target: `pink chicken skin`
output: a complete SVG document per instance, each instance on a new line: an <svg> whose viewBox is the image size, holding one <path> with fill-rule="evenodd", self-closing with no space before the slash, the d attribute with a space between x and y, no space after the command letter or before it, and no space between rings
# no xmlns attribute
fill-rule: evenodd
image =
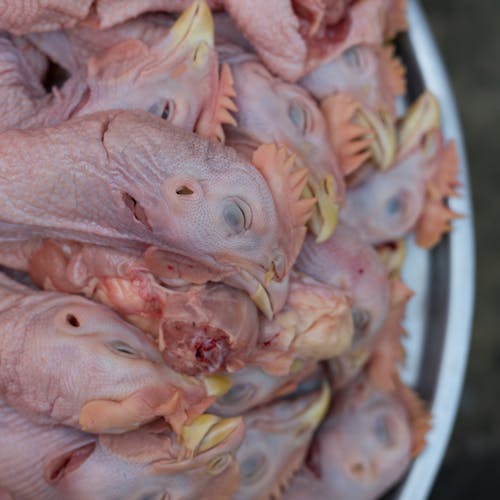
<svg viewBox="0 0 500 500"><path fill-rule="evenodd" d="M40 72L44 72L43 60L35 59L43 56L32 48L23 50L20 38L16 40L5 35L0 38L0 67L1 71L0 84L0 95L1 109L0 132L12 128L27 128L45 123L57 123L64 120L71 114L75 107L75 99L80 99L84 92L86 86L82 82L75 80L69 82L63 89L52 94L47 94L41 83L41 77Z"/></svg>
<svg viewBox="0 0 500 500"><path fill-rule="evenodd" d="M377 111L384 111L390 114L392 118L396 118L396 97L404 95L406 88L404 68L399 59L394 56L394 48L390 46L379 47L372 45L363 44L349 48L338 57L320 66L300 80L300 84L306 88L316 99L322 100L332 94L340 92L348 93L363 105Z"/></svg>
<svg viewBox="0 0 500 500"><path fill-rule="evenodd" d="M330 391L326 383L321 390L292 400L284 400L255 410L244 415L246 430L244 439L236 454L241 473L241 479L238 491L233 498L237 500L261 500L280 497L282 491L303 462L314 432L327 412L330 400Z"/></svg>
<svg viewBox="0 0 500 500"><path fill-rule="evenodd" d="M373 351L374 345L391 309L391 288L387 269L373 248L366 244L355 230L343 224L339 224L337 231L329 241L318 245L311 238L307 238L297 264L298 268L319 279L341 288L352 298L352 316L354 327L354 335L351 347L345 352L329 361L334 376L333 387L340 387L360 372Z"/></svg>
<svg viewBox="0 0 500 500"><path fill-rule="evenodd" d="M70 28L83 21L101 28L106 28L135 17L145 12L155 11L180 12L191 6L194 0L139 0L123 2L119 0L52 0L48 2L27 2L23 0L16 0L0 3L0 10L3 14L0 18L0 29L19 35L35 32L44 32ZM212 8L220 7L220 0L208 0L208 5Z"/></svg>
<svg viewBox="0 0 500 500"><path fill-rule="evenodd" d="M345 204L340 214L340 220L358 230L367 243L378 244L402 238L413 229L417 228L417 240L424 247L434 246L440 239L442 234L451 230L450 221L458 216L446 207L444 199L448 196L456 196L457 159L454 144L445 142L439 128L439 107L434 97L428 93L424 93L409 110L400 126L400 143L395 165L385 172L372 172L360 182L347 191Z"/></svg>
<svg viewBox="0 0 500 500"><path fill-rule="evenodd" d="M92 432L123 432L162 415L178 429L204 411L214 400L210 384L177 374L166 366L154 344L139 330L123 321L109 309L80 297L50 292L36 292L5 277L1 277L1 315L4 332L0 338L0 392L6 402L36 421L68 424ZM38 380L40 384L33 384L33 380Z"/></svg>
<svg viewBox="0 0 500 500"><path fill-rule="evenodd" d="M108 246L142 253L149 247L145 258L156 276L190 282L222 281L246 291L269 318L282 305L283 292L279 290L298 254L306 232L306 225L314 200L300 199L306 177L302 171L292 171L293 161L273 145L262 146L254 154L252 164L242 159L232 150L174 127L147 113L138 111L114 111L73 120L58 127L24 131L9 131L0 136L1 174L9 183L0 184L0 190L9 190L1 209L3 242L29 240L37 238L61 238ZM37 172L36 183L25 183L34 168Z"/></svg>
<svg viewBox="0 0 500 500"><path fill-rule="evenodd" d="M67 427L47 426L33 423L1 402L0 407L1 428L0 433L0 483L10 491L15 498L35 498L39 500L89 499L120 500L159 499L164 498L194 500L200 498L229 500L239 484L239 469L233 455L244 435L244 425L241 418L215 419L201 431L192 436L193 429L187 429L182 437L178 437L166 423L158 421L123 435L89 435ZM189 451L183 442L190 439L195 448Z"/></svg>
<svg viewBox="0 0 500 500"><path fill-rule="evenodd" d="M15 101L8 106L7 119L2 128L44 126L57 124L73 116L81 116L110 109L142 109L160 117L175 125L209 138L223 140L222 124L233 121L227 108L234 108L231 101L231 79L228 68L223 68L220 76L214 44L214 29L212 16L205 2L197 1L169 28L144 21L133 23L131 27L115 34L111 32L106 38L101 34L87 36L101 41L102 49L81 63L72 62L76 57L68 47L70 40L65 39L64 33L49 33L44 37L32 37L49 55L67 62L76 73L59 89L55 89L52 94L46 94L35 76L24 70L22 54L17 54L16 62L10 62L9 68L14 75L19 74L20 81L17 87L4 81ZM149 45L133 36L145 34L154 40ZM4 93L6 104L13 98Z"/></svg>
<svg viewBox="0 0 500 500"><path fill-rule="evenodd" d="M210 407L209 412L226 417L241 415L251 409L261 406L274 400L279 397L287 395L295 391L301 382L315 375L319 372L317 361L301 361L297 360L288 374L280 376L270 375L257 366L247 365L236 373L223 375L229 377L231 381L231 388Z"/></svg>
<svg viewBox="0 0 500 500"><path fill-rule="evenodd" d="M380 45L406 27L404 0L358 0L354 2L347 0L326 0L322 1L284 0L269 2L265 0L225 0L225 7L245 36L252 44L265 65L274 73L288 81L295 81L310 72L323 63L335 58L348 48L361 43Z"/></svg>
<svg viewBox="0 0 500 500"><path fill-rule="evenodd" d="M296 500L313 497L323 499L342 500L348 498L354 500L376 500L399 480L407 469L412 459L421 449L422 437L428 428L428 415L415 394L400 382L394 392L375 387L365 375L356 380L335 396L331 410L321 427L315 439L305 466L293 480L284 496L284 500Z"/></svg>
<svg viewBox="0 0 500 500"><path fill-rule="evenodd" d="M298 156L299 161L309 168L310 176L308 183L308 189L318 202L309 225L320 241L324 241L330 237L335 228L339 208L342 203L345 189L344 179L330 147L325 121L317 105L308 93L297 85L287 83L274 76L257 60L250 55L238 54L226 58L231 67L236 94L235 103L238 110L235 116L238 127L226 126L229 144L237 147L239 142L254 141L256 144L273 141L284 145Z"/></svg>

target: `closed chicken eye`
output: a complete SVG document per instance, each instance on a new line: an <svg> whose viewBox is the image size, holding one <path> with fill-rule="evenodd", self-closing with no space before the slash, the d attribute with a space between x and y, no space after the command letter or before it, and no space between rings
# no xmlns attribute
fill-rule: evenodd
<svg viewBox="0 0 500 500"><path fill-rule="evenodd" d="M167 493L159 492L157 493L149 493L141 496L139 500L168 500L169 496Z"/></svg>
<svg viewBox="0 0 500 500"><path fill-rule="evenodd" d="M167 121L171 121L173 117L175 109L175 103L171 100L167 100L164 106L161 116L161 118Z"/></svg>
<svg viewBox="0 0 500 500"><path fill-rule="evenodd" d="M223 218L227 225L230 229L233 234L238 234L249 228L250 222L244 208L240 204L235 201L231 201L230 203L226 204L223 210Z"/></svg>
<svg viewBox="0 0 500 500"><path fill-rule="evenodd" d="M359 49L356 47L352 47L343 52L342 58L347 65L348 66L353 69L358 70L362 69L362 60Z"/></svg>
<svg viewBox="0 0 500 500"><path fill-rule="evenodd" d="M113 341L107 344L110 349L116 354L117 354L131 358L137 359L141 357L130 345L122 341Z"/></svg>
<svg viewBox="0 0 500 500"><path fill-rule="evenodd" d="M250 384L245 383L243 384L237 384L232 387L221 399L222 403L230 405L239 403L244 400L248 400L253 396L255 392L255 388Z"/></svg>
<svg viewBox="0 0 500 500"><path fill-rule="evenodd" d="M296 102L292 102L288 110L288 115L291 121L298 130L303 134L307 132L309 128L309 120L307 112L302 105Z"/></svg>
<svg viewBox="0 0 500 500"><path fill-rule="evenodd" d="M391 432L389 420L383 415L379 415L375 420L374 431L377 438L380 443L384 446L388 448L392 447L394 444L394 440Z"/></svg>
<svg viewBox="0 0 500 500"><path fill-rule="evenodd" d="M224 471L233 458L228 454L223 455L219 456L212 460L207 466L207 470L210 475L217 475Z"/></svg>
<svg viewBox="0 0 500 500"><path fill-rule="evenodd" d="M242 480L246 482L252 481L259 477L263 473L266 463L266 458L264 454L259 452L248 457L240 463Z"/></svg>
<svg viewBox="0 0 500 500"><path fill-rule="evenodd" d="M148 112L156 116L158 116L167 121L172 121L175 111L175 102L170 99L165 100L167 101L162 101L154 103L153 105L149 107Z"/></svg>

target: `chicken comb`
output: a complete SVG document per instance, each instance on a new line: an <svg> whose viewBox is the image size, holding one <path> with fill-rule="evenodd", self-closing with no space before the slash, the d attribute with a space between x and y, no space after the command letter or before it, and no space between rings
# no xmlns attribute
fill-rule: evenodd
<svg viewBox="0 0 500 500"><path fill-rule="evenodd" d="M338 160L341 169L346 176L350 174L356 170L372 156L369 149L373 141L370 130L361 125L354 123L354 118L360 108L360 104L353 99L350 95L343 93L337 93L324 98L321 102L320 106L326 122L331 145Z"/></svg>
<svg viewBox="0 0 500 500"><path fill-rule="evenodd" d="M437 169L433 177L428 180L426 184L426 196L423 211L418 220L416 226L416 241L419 246L428 249L436 245L440 240L443 235L451 231L451 221L463 216L451 210L446 204L446 197L458 196L457 188L460 184L457 178L458 174L458 159L455 142L451 141L438 153L436 160Z"/></svg>
<svg viewBox="0 0 500 500"><path fill-rule="evenodd" d="M384 38L386 40L391 40L399 33L408 29L407 8L407 4L406 0L390 0L388 5L385 9L385 15Z"/></svg>
<svg viewBox="0 0 500 500"><path fill-rule="evenodd" d="M396 382L397 387L396 392L398 398L404 406L408 414L412 433L412 446L411 453L412 457L416 457L424 448L426 444L426 436L431 427L431 415L423 401L418 396L415 392L408 387L398 378Z"/></svg>
<svg viewBox="0 0 500 500"><path fill-rule="evenodd" d="M289 267L293 264L299 252L306 234L306 224L311 216L317 198L303 198L302 196L308 180L308 168L297 167L295 154L290 154L286 147L279 147L275 144L263 144L253 153L252 162L266 180L270 189L278 211L278 215L287 228L283 237L287 240L286 248L291 249L287 257Z"/></svg>
<svg viewBox="0 0 500 500"><path fill-rule="evenodd" d="M236 127L237 123L231 112L236 112L239 110L233 100L236 96L236 92L234 88L234 81L230 67L227 63L223 63L220 70L219 84L215 104L213 123L214 129L210 138L215 139L223 143L225 142L225 134L223 129L223 125L226 124Z"/></svg>
<svg viewBox="0 0 500 500"><path fill-rule="evenodd" d="M293 453L290 459L286 464L286 468L284 471L276 480L273 487L269 493L268 499L277 500L282 498L285 491L292 480L301 468L303 465L308 446L305 447L304 453Z"/></svg>
<svg viewBox="0 0 500 500"><path fill-rule="evenodd" d="M385 321L376 340L372 356L367 367L367 372L370 379L377 388L384 390L393 390L395 387L395 377L397 377L398 365L404 362L406 356L402 343L402 337L407 334L402 325L407 304L414 292L409 288L398 278L393 278L391 281L391 303L389 312Z"/></svg>
<svg viewBox="0 0 500 500"><path fill-rule="evenodd" d="M379 70L380 78L383 83L383 88L388 90L392 98L406 94L406 70L400 59L394 55L395 49L393 45L387 45L376 49L379 62Z"/></svg>

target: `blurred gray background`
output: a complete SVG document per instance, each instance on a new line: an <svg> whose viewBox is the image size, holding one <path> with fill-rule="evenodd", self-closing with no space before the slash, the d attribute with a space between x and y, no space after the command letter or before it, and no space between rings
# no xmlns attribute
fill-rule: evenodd
<svg viewBox="0 0 500 500"><path fill-rule="evenodd" d="M500 177L499 173L500 153L500 0L422 0L452 81L462 119L468 152L475 214L477 262L476 303L474 329L465 388L456 425L447 454L431 496L431 500L464 499L496 500L500 498L500 263L497 257L500 240Z"/></svg>

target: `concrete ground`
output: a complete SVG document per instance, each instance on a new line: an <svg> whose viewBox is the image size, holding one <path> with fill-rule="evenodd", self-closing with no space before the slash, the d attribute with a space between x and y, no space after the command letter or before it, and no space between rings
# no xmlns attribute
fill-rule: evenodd
<svg viewBox="0 0 500 500"><path fill-rule="evenodd" d="M500 265L498 257L500 238L500 173L499 169L500 151L500 0L422 0L449 71L454 87L464 126L468 151L474 203L477 246L477 285L475 322L467 378L458 418L446 458L431 496L431 500L452 499L474 499L487 500L500 498Z"/></svg>

